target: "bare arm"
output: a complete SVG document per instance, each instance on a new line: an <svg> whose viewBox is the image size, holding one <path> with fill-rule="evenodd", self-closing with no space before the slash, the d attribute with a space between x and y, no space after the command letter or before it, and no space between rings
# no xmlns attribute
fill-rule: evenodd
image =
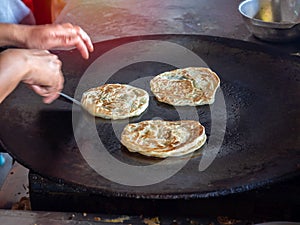
<svg viewBox="0 0 300 225"><path fill-rule="evenodd" d="M75 26L71 24L66 24L58 25L60 24L40 25L36 26L28 25L6 24L0 24L0 46L13 46L25 48L48 49L59 47L76 47L84 58L87 59L89 56L89 52L93 52L93 45L89 36L79 26Z"/></svg>

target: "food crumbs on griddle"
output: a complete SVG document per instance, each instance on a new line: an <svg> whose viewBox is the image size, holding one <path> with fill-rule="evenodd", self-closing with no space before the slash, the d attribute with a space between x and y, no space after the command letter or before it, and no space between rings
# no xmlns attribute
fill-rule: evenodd
<svg viewBox="0 0 300 225"><path fill-rule="evenodd" d="M233 225L237 223L242 222L240 220L232 219L227 218L229 217L223 216L219 216L218 218L217 216L217 220L220 224L225 225Z"/></svg>
<svg viewBox="0 0 300 225"><path fill-rule="evenodd" d="M176 219L174 219L171 224L172 225L179 225L179 224Z"/></svg>
<svg viewBox="0 0 300 225"><path fill-rule="evenodd" d="M103 222L114 223L122 223L126 220L128 220L131 218L129 216L126 216L117 218L113 219L107 219L103 220Z"/></svg>
<svg viewBox="0 0 300 225"><path fill-rule="evenodd" d="M146 224L149 225L160 225L160 221L158 217L153 217L155 218L152 218L148 219L150 218L146 218L142 221Z"/></svg>
<svg viewBox="0 0 300 225"><path fill-rule="evenodd" d="M72 214L68 219L68 220L72 220L75 216L75 214Z"/></svg>
<svg viewBox="0 0 300 225"><path fill-rule="evenodd" d="M94 221L101 221L101 218L99 217L94 217Z"/></svg>
<svg viewBox="0 0 300 225"><path fill-rule="evenodd" d="M190 224L193 225L199 225L199 222L194 220L190 220Z"/></svg>
<svg viewBox="0 0 300 225"><path fill-rule="evenodd" d="M11 208L13 210L29 210L27 211L31 210L31 205L30 200L29 198L24 196L24 197L21 198L19 202L14 203Z"/></svg>

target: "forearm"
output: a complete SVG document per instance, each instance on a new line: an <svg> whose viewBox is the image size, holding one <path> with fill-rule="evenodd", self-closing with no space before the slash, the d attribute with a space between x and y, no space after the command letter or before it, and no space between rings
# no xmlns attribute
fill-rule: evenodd
<svg viewBox="0 0 300 225"><path fill-rule="evenodd" d="M24 65L23 60L13 57L11 52L9 51L11 50L7 50L1 53L0 54L0 103L14 90L23 78L24 74L28 71L25 70L27 69ZM11 62L16 60L20 61L19 62L15 64Z"/></svg>
<svg viewBox="0 0 300 225"><path fill-rule="evenodd" d="M0 47L3 46L9 46L22 47L26 47L26 42L27 34L30 28L31 27L27 25L9 24L0 23Z"/></svg>
<svg viewBox="0 0 300 225"><path fill-rule="evenodd" d="M13 74L5 73L4 75L6 76L3 76L1 69L0 72L0 105L4 99L16 88L19 82L20 81L14 78ZM12 78L14 79L11 79Z"/></svg>

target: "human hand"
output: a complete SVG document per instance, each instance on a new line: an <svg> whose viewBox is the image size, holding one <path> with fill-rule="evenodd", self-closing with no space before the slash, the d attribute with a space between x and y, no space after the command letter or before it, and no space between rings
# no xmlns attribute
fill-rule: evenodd
<svg viewBox="0 0 300 225"><path fill-rule="evenodd" d="M50 103L59 97L58 92L62 91L64 80L61 70L61 62L56 55L50 53L46 50L30 49L8 49L0 54L0 102L11 92L12 92L19 82L23 82L27 84L34 91L38 94L42 96L44 103Z"/></svg>
<svg viewBox="0 0 300 225"><path fill-rule="evenodd" d="M55 99L59 97L59 93L63 88L64 79L61 71L61 67L62 63L61 62L56 55L50 53L46 50L30 50L29 59L31 66L29 72L23 77L22 81L27 84L38 94L44 97L44 103L52 103Z"/></svg>
<svg viewBox="0 0 300 225"><path fill-rule="evenodd" d="M94 50L93 45L90 38L86 32L78 26L73 25L69 23L64 24L55 24L32 26L27 26L26 30L29 29L29 32L25 32L25 46L28 48L46 49L50 49L58 47L71 47L75 46L81 54L83 58L88 59L89 57L89 52L92 52Z"/></svg>

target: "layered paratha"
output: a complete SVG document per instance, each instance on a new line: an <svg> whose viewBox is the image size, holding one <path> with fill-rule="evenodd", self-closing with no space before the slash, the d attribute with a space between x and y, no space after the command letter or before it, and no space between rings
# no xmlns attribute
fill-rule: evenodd
<svg viewBox="0 0 300 225"><path fill-rule="evenodd" d="M216 73L211 70L212 69L201 67L187 67L189 68L179 69L162 73L154 77L150 82L151 90L157 99L158 101L166 103L171 105L178 106L196 106L200 105L211 104L214 102L215 96L216 91L220 84L220 80Z"/></svg>
<svg viewBox="0 0 300 225"><path fill-rule="evenodd" d="M91 114L97 117L101 117L107 119L112 119L114 120L119 119L123 119L139 115L146 110L149 104L149 94L145 90L125 84L104 84L104 85L94 88L89 89L83 93L81 101L82 106Z"/></svg>
<svg viewBox="0 0 300 225"><path fill-rule="evenodd" d="M201 147L205 143L206 139L205 128L198 121L190 120L173 121L153 120L149 120L136 123L128 124L124 129L121 135L121 142L130 152L137 152L143 155L163 158L175 156L181 156L195 151Z"/></svg>

